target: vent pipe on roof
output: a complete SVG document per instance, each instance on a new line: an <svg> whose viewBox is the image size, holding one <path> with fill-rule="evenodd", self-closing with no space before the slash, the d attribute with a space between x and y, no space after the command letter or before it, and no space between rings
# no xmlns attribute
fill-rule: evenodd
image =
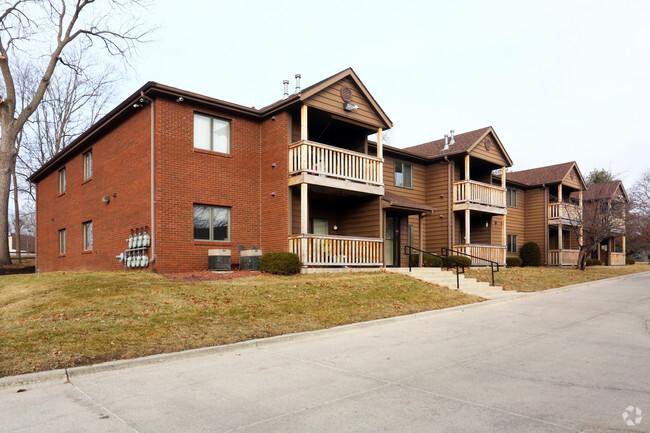
<svg viewBox="0 0 650 433"><path fill-rule="evenodd" d="M448 134L445 134L444 137L445 142L444 146L442 150L445 151L449 149L449 140L448 142L449 137Z"/></svg>
<svg viewBox="0 0 650 433"><path fill-rule="evenodd" d="M301 74L295 74L296 83L295 92L293 93L299 93L301 89L300 84Z"/></svg>
<svg viewBox="0 0 650 433"><path fill-rule="evenodd" d="M288 92L289 80L283 80L284 90L283 96L282 99L284 99L288 98L289 94Z"/></svg>
<svg viewBox="0 0 650 433"><path fill-rule="evenodd" d="M449 144L450 146L454 144L455 143L454 134L455 131L453 129L451 130L450 131L450 142Z"/></svg>

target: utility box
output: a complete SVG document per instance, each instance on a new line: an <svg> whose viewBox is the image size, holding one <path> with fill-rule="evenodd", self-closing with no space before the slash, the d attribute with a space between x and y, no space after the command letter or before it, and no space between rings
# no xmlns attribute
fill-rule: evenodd
<svg viewBox="0 0 650 433"><path fill-rule="evenodd" d="M213 271L231 271L231 249L208 249L208 270Z"/></svg>
<svg viewBox="0 0 650 433"><path fill-rule="evenodd" d="M250 271L255 270L259 270L260 259L262 255L262 250L244 250L240 252L240 270L248 270Z"/></svg>

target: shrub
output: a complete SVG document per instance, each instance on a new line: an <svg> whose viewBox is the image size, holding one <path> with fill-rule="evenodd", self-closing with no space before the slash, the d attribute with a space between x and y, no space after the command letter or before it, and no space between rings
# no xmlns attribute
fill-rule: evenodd
<svg viewBox="0 0 650 433"><path fill-rule="evenodd" d="M636 263L634 258L630 257L627 257L626 260L626 265L634 265Z"/></svg>
<svg viewBox="0 0 650 433"><path fill-rule="evenodd" d="M301 263L298 255L288 252L277 251L275 252L270 252L262 255L260 259L260 271L271 274L286 275L296 274L300 272L301 268Z"/></svg>
<svg viewBox="0 0 650 433"><path fill-rule="evenodd" d="M463 256L453 255L447 258L451 260L446 263L447 268L448 267L455 267L456 265L455 261L456 262L461 262L458 264L461 264L467 267L471 266L471 258ZM454 259L454 262L450 261Z"/></svg>
<svg viewBox="0 0 650 433"><path fill-rule="evenodd" d="M507 267L520 267L522 264L522 259L518 257L507 257L506 259L506 263Z"/></svg>
<svg viewBox="0 0 650 433"><path fill-rule="evenodd" d="M423 267L442 267L442 259L436 256L429 255L428 253L423 256ZM410 265L414 267L418 267L419 254L412 254L410 257Z"/></svg>
<svg viewBox="0 0 650 433"><path fill-rule="evenodd" d="M587 259L586 262L586 266L600 266L602 265L602 261L598 259Z"/></svg>
<svg viewBox="0 0 650 433"><path fill-rule="evenodd" d="M521 266L540 266L541 258L541 254L539 246L534 242L526 242L522 247L520 251L520 255L522 262Z"/></svg>

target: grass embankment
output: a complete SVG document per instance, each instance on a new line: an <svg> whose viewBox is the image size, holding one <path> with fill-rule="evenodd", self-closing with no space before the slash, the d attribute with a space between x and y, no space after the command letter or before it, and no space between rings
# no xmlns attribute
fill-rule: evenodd
<svg viewBox="0 0 650 433"><path fill-rule="evenodd" d="M617 266L597 266L587 267L585 271L581 271L574 268L546 267L519 267L501 268L499 272L495 274L495 284L501 285L507 290L526 292L540 291L559 287L629 274L650 271L650 266L646 263L639 263L635 265ZM466 269L466 276L476 278L480 281L490 281L491 276L490 269Z"/></svg>
<svg viewBox="0 0 650 433"><path fill-rule="evenodd" d="M261 276L220 281L190 282L171 280L159 275L147 273L50 273L46 274L1 276L0 282L0 376L52 369L230 343L263 337L331 327L339 325L477 302L480 298L397 275L385 273L304 275L291 277Z"/></svg>

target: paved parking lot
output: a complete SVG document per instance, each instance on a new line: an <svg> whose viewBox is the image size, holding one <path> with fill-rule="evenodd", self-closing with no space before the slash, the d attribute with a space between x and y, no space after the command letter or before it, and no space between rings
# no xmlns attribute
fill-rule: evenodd
<svg viewBox="0 0 650 433"><path fill-rule="evenodd" d="M279 341L237 346L231 350L199 353L191 356L93 373L71 372L70 383L50 382L0 388L0 432L375 432L596 432L650 432L650 272L514 299L430 313L359 327L351 327Z"/></svg>

